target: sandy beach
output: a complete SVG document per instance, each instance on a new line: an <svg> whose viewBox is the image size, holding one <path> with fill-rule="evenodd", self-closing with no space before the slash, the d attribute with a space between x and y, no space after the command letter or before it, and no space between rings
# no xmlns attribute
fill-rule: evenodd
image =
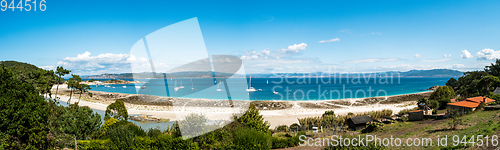
<svg viewBox="0 0 500 150"><path fill-rule="evenodd" d="M80 106L87 106L94 109L103 110L117 99L124 101L129 114L151 115L159 118L163 118L172 120L181 120L185 116L192 113L204 114L210 120L229 120L233 114L240 114L244 112L251 102L260 110L265 120L269 122L272 128L281 125L289 125L294 123L298 123L298 118L321 116L326 110L334 110L336 115L344 115L350 112L357 113L387 109L391 109L393 113L397 113L402 110L416 107L416 99L430 96L430 92L424 92L418 93L383 97L369 98L334 100L306 101L233 101L233 107L230 107L229 101L225 100L215 100L195 99L173 98L115 93L111 93L92 91L94 97L89 97L86 93L82 94L82 98L79 103ZM66 102L69 98L69 91L63 84L59 88L58 96L60 100ZM77 102L79 95L74 93L70 103ZM55 93L55 85L53 91L53 97Z"/></svg>

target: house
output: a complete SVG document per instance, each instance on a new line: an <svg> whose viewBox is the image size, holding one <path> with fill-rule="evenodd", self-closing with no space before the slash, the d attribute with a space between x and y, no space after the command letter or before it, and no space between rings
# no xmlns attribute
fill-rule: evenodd
<svg viewBox="0 0 500 150"><path fill-rule="evenodd" d="M373 122L373 119L368 116L360 116L358 117L352 117L347 120L348 125L349 129L356 131L357 130L366 128L366 125L369 123Z"/></svg>
<svg viewBox="0 0 500 150"><path fill-rule="evenodd" d="M408 118L409 121L418 121L422 120L424 115L424 111L422 110L416 110L408 112L409 117Z"/></svg>
<svg viewBox="0 0 500 150"><path fill-rule="evenodd" d="M458 115L466 114L470 112L475 111L478 106L482 103L489 104L487 103L495 102L495 100L480 96L478 97L468 98L465 100L457 102L447 104L447 109L448 113L452 113L450 112L455 111L459 114Z"/></svg>

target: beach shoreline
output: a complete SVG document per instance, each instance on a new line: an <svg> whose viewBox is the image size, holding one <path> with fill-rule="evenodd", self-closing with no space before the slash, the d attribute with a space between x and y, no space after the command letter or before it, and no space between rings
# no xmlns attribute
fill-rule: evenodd
<svg viewBox="0 0 500 150"><path fill-rule="evenodd" d="M416 101L421 98L425 98L429 96L431 91L408 94L378 97L349 99L329 100L293 101L274 100L268 101L234 100L192 99L130 94L95 91L89 91L95 96L91 97L83 92L79 105L91 108L105 111L107 106L117 100L123 100L130 115L149 115L173 121L180 120L184 117L192 113L199 113L203 114L210 120L228 120L235 114L242 114L251 103L259 110L265 121L269 122L272 128L281 125L290 125L294 123L298 123L298 118L313 117L320 117L325 111L332 110L338 115L345 115L349 113L360 113L385 109L389 109L396 113L404 109L416 108ZM66 102L69 98L69 91L64 85L59 87L58 97L60 97L60 101ZM73 93L73 97L71 103L78 101L79 93ZM55 85L52 92L55 93Z"/></svg>

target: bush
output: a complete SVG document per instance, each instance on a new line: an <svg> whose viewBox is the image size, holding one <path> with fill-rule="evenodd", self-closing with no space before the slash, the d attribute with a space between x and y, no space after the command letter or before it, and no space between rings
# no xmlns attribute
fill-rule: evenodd
<svg viewBox="0 0 500 150"><path fill-rule="evenodd" d="M78 149L87 150L103 150L116 149L118 148L114 146L109 139L105 139L107 140L89 140L91 141L86 140L82 140L78 141Z"/></svg>
<svg viewBox="0 0 500 150"><path fill-rule="evenodd" d="M288 127L286 126L288 125L279 125L281 126L277 126L275 130L278 132L286 132Z"/></svg>
<svg viewBox="0 0 500 150"><path fill-rule="evenodd" d="M361 133L370 133L377 130L378 129L378 125L375 123L370 123L367 127L361 130Z"/></svg>
<svg viewBox="0 0 500 150"><path fill-rule="evenodd" d="M235 136L235 140L234 142L236 146L235 149L241 150L252 149L271 149L271 137L270 133L259 131L253 128L247 128L236 131Z"/></svg>
<svg viewBox="0 0 500 150"><path fill-rule="evenodd" d="M325 112L322 116L324 117L330 115L335 115L333 110L327 110L329 111L325 111Z"/></svg>
<svg viewBox="0 0 500 150"><path fill-rule="evenodd" d="M300 140L299 139L300 136L306 134L303 130L296 135L292 137L287 138L279 137L272 137L272 149L284 148L291 147L299 145Z"/></svg>
<svg viewBox="0 0 500 150"><path fill-rule="evenodd" d="M442 99L438 101L439 103L439 108L438 109L442 110L447 108L447 104L452 102L451 101L450 99Z"/></svg>
<svg viewBox="0 0 500 150"><path fill-rule="evenodd" d="M442 86L435 90L432 94L431 94L429 99L439 100L440 99L452 99L456 97L456 96L455 92L452 87L448 86Z"/></svg>
<svg viewBox="0 0 500 150"><path fill-rule="evenodd" d="M438 108L439 108L439 102L436 100L429 100L429 107L433 109Z"/></svg>

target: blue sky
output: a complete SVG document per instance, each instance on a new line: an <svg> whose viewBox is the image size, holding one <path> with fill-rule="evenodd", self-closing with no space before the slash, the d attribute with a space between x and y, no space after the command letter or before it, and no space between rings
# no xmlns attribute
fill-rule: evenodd
<svg viewBox="0 0 500 150"><path fill-rule="evenodd" d="M188 1L184 2L170 1L63 1L48 0L46 12L22 12L15 10L0 11L0 40L1 50L0 60L13 60L27 62L49 69L60 64L80 74L92 74L130 72L130 66L127 61L132 46L143 37L163 27L196 17L199 23L208 54L228 54L240 57L245 62L245 68L248 73L267 73L275 71L296 72L312 72L317 71L348 72L407 71L413 69L425 69L446 68L464 71L481 69L500 57L500 14L500 1L311 1Z"/></svg>

